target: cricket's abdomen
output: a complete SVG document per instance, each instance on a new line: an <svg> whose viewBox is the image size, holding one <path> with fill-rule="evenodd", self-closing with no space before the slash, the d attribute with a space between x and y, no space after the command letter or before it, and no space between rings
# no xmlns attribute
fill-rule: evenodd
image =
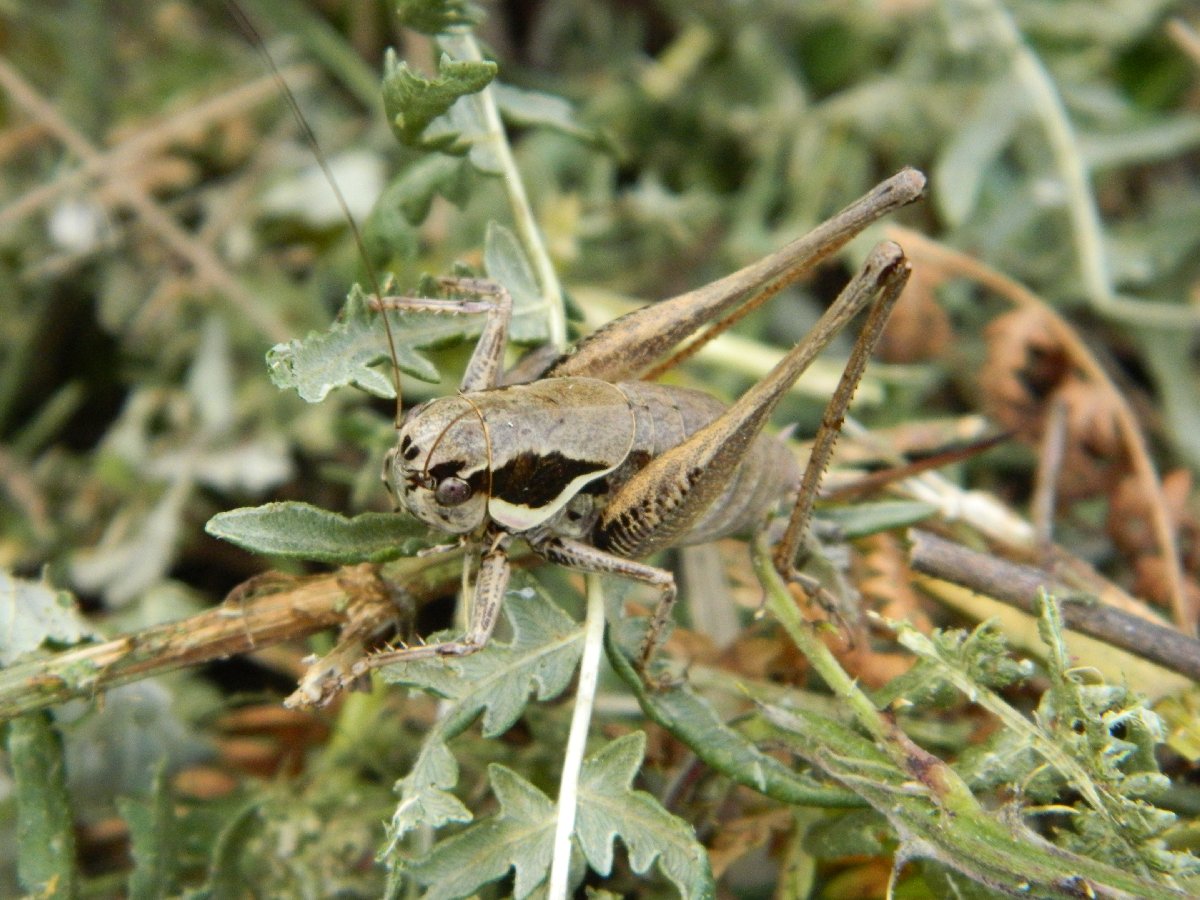
<svg viewBox="0 0 1200 900"><path fill-rule="evenodd" d="M637 529L623 529L619 523L594 536L598 546L634 559L667 545L695 544L757 529L776 503L794 491L800 480L800 467L784 443L772 436L760 434L752 440L724 486L702 513L684 530L668 535L659 534L652 523L642 522ZM626 462L595 485L600 496L612 496L653 459L676 447L725 412L727 406L703 392L646 382L628 382L617 385L629 400L634 415L635 427L633 444ZM646 504L647 515L654 516L656 504ZM644 536L648 523L652 537L648 541Z"/></svg>

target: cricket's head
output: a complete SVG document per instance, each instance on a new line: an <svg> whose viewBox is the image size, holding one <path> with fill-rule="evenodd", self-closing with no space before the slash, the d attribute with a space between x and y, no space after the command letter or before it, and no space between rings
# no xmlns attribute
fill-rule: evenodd
<svg viewBox="0 0 1200 900"><path fill-rule="evenodd" d="M431 527L450 534L470 533L482 525L487 514L489 478L489 457L487 439L482 420L473 406L461 396L436 399L409 409L398 428L396 445L389 451L385 460L383 478L397 505Z"/></svg>

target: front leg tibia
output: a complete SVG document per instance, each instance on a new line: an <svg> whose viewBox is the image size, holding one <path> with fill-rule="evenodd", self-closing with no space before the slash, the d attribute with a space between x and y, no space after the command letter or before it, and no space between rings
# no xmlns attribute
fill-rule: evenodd
<svg viewBox="0 0 1200 900"><path fill-rule="evenodd" d="M467 632L458 640L397 648L368 656L354 667L353 675L360 675L371 669L391 664L433 658L461 657L474 653L486 646L494 631L510 578L511 568L505 548L498 546L482 556L471 600L471 621Z"/></svg>

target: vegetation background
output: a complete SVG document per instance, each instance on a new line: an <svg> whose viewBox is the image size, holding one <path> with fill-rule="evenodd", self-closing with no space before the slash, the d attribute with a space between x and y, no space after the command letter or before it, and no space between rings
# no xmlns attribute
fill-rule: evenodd
<svg viewBox="0 0 1200 900"><path fill-rule="evenodd" d="M929 173L928 200L901 216L917 275L854 410L889 446L912 452L982 434L981 412L1014 438L948 473L951 496L981 498L1000 524L938 507L920 513L947 535L996 556L1038 562L1038 535L1020 515L1053 529L1060 550L1188 632L1196 631L1200 539L1193 474L1200 465L1200 112L1200 9L1182 0L900 0L754 3L569 1L487 4L476 33L504 83L536 93L507 98L509 138L547 252L582 328L721 276L787 243L903 165ZM376 474L391 431L391 404L343 390L314 405L272 385L263 357L272 346L329 327L364 268L345 221L257 49L221 3L0 3L0 408L0 666L199 614L266 569L297 577L329 567L252 554L204 533L215 513L287 499L350 515L388 508ZM0 896L21 894L355 896L444 884L417 846L399 864L381 823L395 817L394 783L413 768L440 713L437 700L381 683L318 712L281 707L326 636L194 666L11 720L0 788ZM837 647L842 666L884 703L902 696L914 703L910 736L957 767L985 806L1017 808L1044 839L1186 893L1196 877L1195 700L1187 679L1072 646L1076 662L1149 697L1158 715L1118 688L1071 681L1055 627L1006 620L998 631L1045 665L1008 692L1009 705L967 705L956 665L1008 659L991 639L921 680L894 681L916 650L878 629L865 644ZM397 143L380 108L381 56L389 45L427 75L438 65L432 39L402 26L387 4L258 0L246 2L361 224L374 270L394 272L403 290L460 262L482 271L488 222L513 223L506 182L459 158ZM629 688L614 679L601 688L596 740L648 730L640 787L693 827L726 896L882 897L896 858L925 857L897 874L899 896L989 891L962 876L971 843L931 847L904 830L929 810L887 815L868 793L802 803L752 792L643 717ZM736 711L735 680L759 702L834 712L787 637L750 616L761 595L741 543L681 555L696 634L682 628L673 643ZM838 546L842 577L868 607L920 626L973 623L997 608L916 583L901 541L866 507L869 536ZM458 797L476 813L492 812L498 762L552 795L571 705L533 704L502 735L467 729L454 743ZM747 322L741 340L674 377L734 396L770 356L798 339L866 252L863 242ZM596 889L652 896L709 891L698 871L671 867L668 849L623 835L625 849ZM1077 751L1080 770L1045 763L1066 702L1104 723ZM788 400L775 419L812 430L837 365L829 363ZM407 402L453 388L465 352L454 345L431 353L445 384L406 383ZM538 573L539 583L581 613L579 588L563 573ZM451 624L452 597L421 610L418 634ZM12 717L22 685L0 676L0 706ZM979 759L1000 747L1023 763L995 772ZM1020 872L1019 842L1000 850L996 872ZM1002 714L1040 708L1028 733ZM771 744L836 774L773 732ZM521 886L521 864L496 891ZM1029 287L1022 295L989 271Z"/></svg>

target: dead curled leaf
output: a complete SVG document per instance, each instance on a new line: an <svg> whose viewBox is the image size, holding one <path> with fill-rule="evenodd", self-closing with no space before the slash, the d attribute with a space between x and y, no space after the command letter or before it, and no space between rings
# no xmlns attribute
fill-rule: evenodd
<svg viewBox="0 0 1200 900"><path fill-rule="evenodd" d="M985 331L988 354L979 378L985 409L991 417L1021 440L1035 445L1044 439L1048 415L1055 404L1065 409L1064 455L1058 482L1058 499L1063 503L1105 493L1129 471L1129 456L1119 428L1119 414L1110 391L1086 378L1071 361L1068 348L1057 338L1057 323L1040 308L1019 308L996 318Z"/></svg>
<svg viewBox="0 0 1200 900"><path fill-rule="evenodd" d="M946 279L945 274L933 267L916 267L892 313L876 350L877 357L889 363L910 364L941 357L953 340L953 330L945 307L938 299L936 291Z"/></svg>

